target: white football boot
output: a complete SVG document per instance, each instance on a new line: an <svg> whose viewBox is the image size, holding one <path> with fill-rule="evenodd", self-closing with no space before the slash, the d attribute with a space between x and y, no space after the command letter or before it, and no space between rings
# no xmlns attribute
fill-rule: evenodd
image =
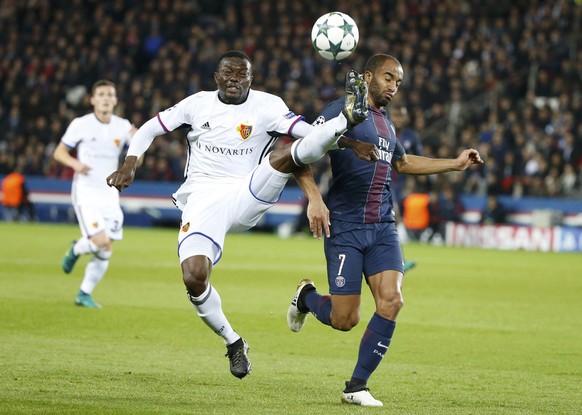
<svg viewBox="0 0 582 415"><path fill-rule="evenodd" d="M299 283L294 297L293 298L287 312L287 320L288 326L292 332L299 332L304 325L309 312L304 312L300 311L297 305L299 297L303 289L307 286L314 287L314 281L307 279L302 279Z"/></svg>
<svg viewBox="0 0 582 415"><path fill-rule="evenodd" d="M383 403L373 397L370 393L368 388L355 392L343 392L341 399L342 403L352 404L357 405L369 407L383 407Z"/></svg>

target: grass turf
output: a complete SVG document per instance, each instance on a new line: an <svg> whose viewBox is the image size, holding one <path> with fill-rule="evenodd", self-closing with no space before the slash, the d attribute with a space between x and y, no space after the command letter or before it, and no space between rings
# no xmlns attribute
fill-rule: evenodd
<svg viewBox="0 0 582 415"><path fill-rule="evenodd" d="M0 224L0 414L340 414L365 413L418 414L580 414L582 406L582 305L582 256L578 254L491 251L414 245L405 245L405 256L419 263L405 278L405 302L390 350L369 383L374 396L384 402L384 408L361 408L340 404L341 388L353 369L360 337L373 310L372 298L364 287L361 324L347 334L323 326L311 316L301 334L288 331L284 315L298 279L309 275L324 292L327 286L321 241L306 238L278 239L271 235L249 233L228 236L223 259L214 270L212 280L222 297L223 307L233 326L251 344L252 374L241 381L230 375L223 342L198 319L184 294L176 251L175 230L126 228L124 240L117 243L108 273L93 295L104 306L103 310L83 309L72 305L87 258L81 258L70 276L60 270L60 261L71 240L78 236L77 226L38 224Z"/></svg>

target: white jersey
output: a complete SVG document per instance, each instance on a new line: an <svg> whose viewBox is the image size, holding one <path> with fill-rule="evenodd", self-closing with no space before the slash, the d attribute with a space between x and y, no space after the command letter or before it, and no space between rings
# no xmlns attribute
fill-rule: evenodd
<svg viewBox="0 0 582 415"><path fill-rule="evenodd" d="M187 124L190 129L187 135L189 143L189 156L186 170L187 182L217 180L225 183L240 179L253 170L268 152L276 140L268 133L290 134L291 127L303 118L292 113L280 97L264 92L250 90L246 101L240 104L226 104L219 100L217 91L203 91L187 97L176 105L158 114L158 120L167 133Z"/></svg>
<svg viewBox="0 0 582 415"><path fill-rule="evenodd" d="M123 150L128 144L131 137L131 122L113 114L109 123L103 123L99 121L94 113L91 113L73 120L60 141L70 148L77 148L77 159L82 163L87 165L92 169L86 174L75 173L72 188L72 197L74 205L87 203L101 205L114 203L119 204L119 193L115 188L107 186L106 177L118 169L119 165L119 158Z"/></svg>

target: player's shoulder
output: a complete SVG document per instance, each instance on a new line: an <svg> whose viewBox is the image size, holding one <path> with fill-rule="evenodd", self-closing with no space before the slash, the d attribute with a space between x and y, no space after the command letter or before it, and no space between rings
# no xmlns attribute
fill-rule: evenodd
<svg viewBox="0 0 582 415"><path fill-rule="evenodd" d="M95 113L89 113L75 118L70 122L69 128L83 127L86 126L90 125L95 124L97 120L94 114Z"/></svg>
<svg viewBox="0 0 582 415"><path fill-rule="evenodd" d="M253 101L257 101L266 104L270 103L285 104L282 98L276 95L263 91L255 90L251 89L249 92L249 96L248 99Z"/></svg>
<svg viewBox="0 0 582 415"><path fill-rule="evenodd" d="M187 101L204 101L215 100L217 97L217 91L200 91L190 95L183 100Z"/></svg>
<svg viewBox="0 0 582 415"><path fill-rule="evenodd" d="M217 95L218 92L215 90L211 91L199 91L193 94L186 98L199 99L205 99L210 98L214 99Z"/></svg>
<svg viewBox="0 0 582 415"><path fill-rule="evenodd" d="M345 100L345 96L343 96L327 104L322 111L318 120L325 121L335 117L341 112L344 106Z"/></svg>
<svg viewBox="0 0 582 415"><path fill-rule="evenodd" d="M91 113L86 114L75 118L73 121L74 122L91 122L96 121L96 119L95 114L91 112Z"/></svg>
<svg viewBox="0 0 582 415"><path fill-rule="evenodd" d="M116 124L123 125L130 124L130 121L127 119L114 114L112 114L111 118L111 122L115 123Z"/></svg>
<svg viewBox="0 0 582 415"><path fill-rule="evenodd" d="M199 91L184 98L178 105L195 106L202 105L206 105L212 102L217 99L217 91Z"/></svg>

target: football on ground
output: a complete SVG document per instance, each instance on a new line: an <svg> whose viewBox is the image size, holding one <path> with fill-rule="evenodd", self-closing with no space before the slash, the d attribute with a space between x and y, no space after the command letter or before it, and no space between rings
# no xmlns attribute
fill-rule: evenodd
<svg viewBox="0 0 582 415"><path fill-rule="evenodd" d="M323 15L317 19L312 28L311 37L314 48L324 58L330 60L339 60L347 58L356 48L359 40L359 30L354 20L348 15L339 11L335 11Z"/></svg>

